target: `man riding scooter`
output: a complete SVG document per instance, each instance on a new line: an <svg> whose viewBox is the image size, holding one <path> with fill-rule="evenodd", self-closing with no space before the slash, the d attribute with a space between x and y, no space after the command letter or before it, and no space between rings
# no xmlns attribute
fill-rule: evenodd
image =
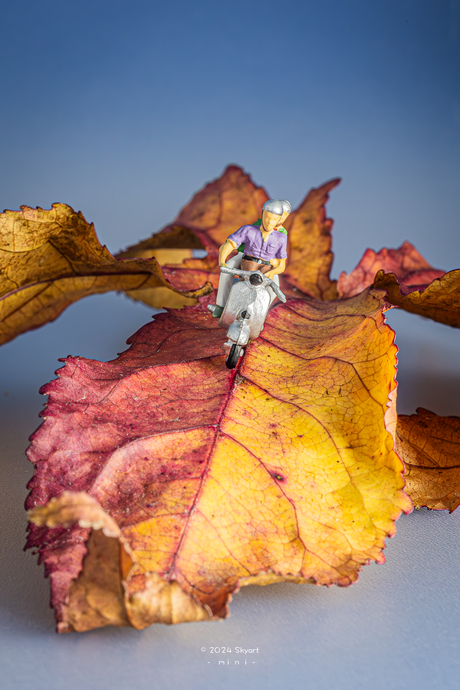
<svg viewBox="0 0 460 690"><path fill-rule="evenodd" d="M219 250L219 265L248 271L259 271L275 281L278 286L280 281L277 276L285 270L287 255L287 234L282 225L291 211L291 205L285 200L272 199L266 202L263 207L261 221L253 225L245 225L229 236ZM216 304L212 312L213 317L218 318L222 315L233 281L232 275L222 273L219 282ZM227 256L238 248L238 254L227 262ZM272 301L276 297L272 291Z"/></svg>

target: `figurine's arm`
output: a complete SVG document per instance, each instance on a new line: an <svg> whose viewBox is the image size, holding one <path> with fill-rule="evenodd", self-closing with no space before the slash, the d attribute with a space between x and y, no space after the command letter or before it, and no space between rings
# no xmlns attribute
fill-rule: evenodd
<svg viewBox="0 0 460 690"><path fill-rule="evenodd" d="M286 263L287 259L271 259L270 261L273 267L272 269L265 273L265 276L271 279L276 275L284 272L286 268Z"/></svg>
<svg viewBox="0 0 460 690"><path fill-rule="evenodd" d="M219 262L219 266L224 266L227 258L231 252L237 248L237 244L233 241L228 238L221 246L219 250L218 260Z"/></svg>

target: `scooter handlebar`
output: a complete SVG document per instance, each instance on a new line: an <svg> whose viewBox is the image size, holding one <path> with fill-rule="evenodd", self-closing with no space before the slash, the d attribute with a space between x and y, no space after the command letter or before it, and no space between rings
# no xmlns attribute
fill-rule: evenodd
<svg viewBox="0 0 460 690"><path fill-rule="evenodd" d="M246 276L244 275L249 275L250 271L244 271L240 269L234 269L229 267L225 265L221 265L223 266L220 266L220 272L225 273L233 275L241 275Z"/></svg>

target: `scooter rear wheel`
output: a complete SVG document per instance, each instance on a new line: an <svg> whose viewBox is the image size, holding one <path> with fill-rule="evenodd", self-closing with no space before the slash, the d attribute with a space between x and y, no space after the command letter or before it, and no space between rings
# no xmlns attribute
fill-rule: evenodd
<svg viewBox="0 0 460 690"><path fill-rule="evenodd" d="M237 365L241 349L242 349L240 345L232 344L230 351L226 359L226 368L233 369Z"/></svg>

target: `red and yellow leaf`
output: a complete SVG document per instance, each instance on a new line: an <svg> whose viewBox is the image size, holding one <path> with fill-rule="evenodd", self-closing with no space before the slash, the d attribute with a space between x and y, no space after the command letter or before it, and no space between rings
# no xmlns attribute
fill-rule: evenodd
<svg viewBox="0 0 460 690"><path fill-rule="evenodd" d="M433 268L408 241L397 249L382 249L378 254L368 248L357 267L349 274L341 273L338 282L338 297L345 298L358 294L370 285L387 293L386 301L391 305L454 327L460 327L460 271L456 270L446 273L441 270Z"/></svg>
<svg viewBox="0 0 460 690"><path fill-rule="evenodd" d="M22 207L21 211L6 211L0 215L0 344L7 342L21 333L40 326L56 318L69 304L91 294L102 293L113 290L124 290L134 298L143 300L147 294L149 305L156 307L178 307L194 304L198 296L209 292L209 288L182 293L167 282L155 260L117 260L99 243L93 225L88 224L81 213L64 204L54 204L51 210Z"/></svg>
<svg viewBox="0 0 460 690"><path fill-rule="evenodd" d="M396 450L406 465L406 491L412 499L416 508L425 507L437 510L447 509L452 513L460 504L460 418L455 416L442 417L419 407L416 414L408 416L404 415L398 416L396 440Z"/></svg>
<svg viewBox="0 0 460 690"><path fill-rule="evenodd" d="M152 623L224 618L231 595L242 585L289 581L347 585L356 580L360 567L371 559L382 562L385 538L395 532L394 520L412 506L403 491L402 464L392 448L393 410L387 407L395 389L396 350L391 329L383 322L381 293L369 291L338 303L293 298L270 312L262 335L248 349L237 370L226 370L221 349L225 334L206 310L204 298L198 306L159 315L131 338L131 348L108 364L76 357L67 358L58 379L41 389L50 396L43 424L34 435L29 457L36 467L27 506L33 510L29 545L39 549L52 583L52 598L60 631L85 629L119 622L141 628ZM69 490L87 493L118 526L119 538L94 531L104 520L89 512L86 496L74 516L75 526L65 530L56 517L62 507L62 524L68 524L70 510L47 501ZM105 577L109 578L116 603L112 610L102 595ZM92 585L99 560L104 574Z"/></svg>

